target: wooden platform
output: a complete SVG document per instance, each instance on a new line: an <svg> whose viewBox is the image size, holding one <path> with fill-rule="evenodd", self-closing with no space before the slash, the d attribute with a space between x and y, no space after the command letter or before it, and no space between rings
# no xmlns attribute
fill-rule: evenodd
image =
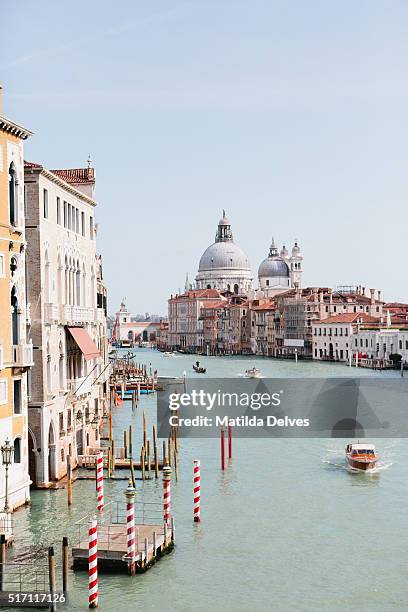
<svg viewBox="0 0 408 612"><path fill-rule="evenodd" d="M128 573L127 550L127 529L125 524L111 524L98 527L98 570L107 572ZM163 524L150 525L138 524L136 528L136 549L135 564L137 573L143 572L150 568L162 556L170 552L174 546L174 535L172 527L168 527L165 540ZM88 539L79 542L78 546L72 548L73 570L86 570L88 566ZM147 546L144 544L147 537Z"/></svg>

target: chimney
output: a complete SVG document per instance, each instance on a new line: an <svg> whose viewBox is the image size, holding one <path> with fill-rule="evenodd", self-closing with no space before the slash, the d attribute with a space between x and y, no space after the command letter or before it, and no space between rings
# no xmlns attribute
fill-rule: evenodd
<svg viewBox="0 0 408 612"><path fill-rule="evenodd" d="M323 292L321 289L319 292L319 302L322 303L323 303Z"/></svg>
<svg viewBox="0 0 408 612"><path fill-rule="evenodd" d="M332 289L330 288L328 289L329 297L329 303L332 304L333 300L332 293Z"/></svg>
<svg viewBox="0 0 408 612"><path fill-rule="evenodd" d="M378 290L378 301L382 301L382 294L381 290Z"/></svg>
<svg viewBox="0 0 408 612"><path fill-rule="evenodd" d="M375 290L376 289L372 288L370 290L370 301L371 305L374 305L375 303Z"/></svg>

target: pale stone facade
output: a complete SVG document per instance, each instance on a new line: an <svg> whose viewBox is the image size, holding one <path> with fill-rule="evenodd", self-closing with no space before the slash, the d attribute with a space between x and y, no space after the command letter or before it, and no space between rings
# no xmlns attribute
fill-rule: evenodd
<svg viewBox="0 0 408 612"><path fill-rule="evenodd" d="M51 172L37 164L25 163L26 217L28 248L28 291L32 316L31 336L33 340L35 364L31 376L29 411L30 443L30 474L35 486L48 486L66 474L67 455L71 455L74 466L78 457L99 444L95 422L99 420L106 404L108 368L106 320L106 290L103 283L100 258L96 255L96 237L94 217L96 203L93 198L94 173L92 168ZM77 331L89 345L86 351L76 337Z"/></svg>
<svg viewBox="0 0 408 612"><path fill-rule="evenodd" d="M360 326L370 324L379 325L380 319L364 313L345 313L329 317L324 320L312 321L313 337L313 359L349 362L353 355L354 336L359 333Z"/></svg>

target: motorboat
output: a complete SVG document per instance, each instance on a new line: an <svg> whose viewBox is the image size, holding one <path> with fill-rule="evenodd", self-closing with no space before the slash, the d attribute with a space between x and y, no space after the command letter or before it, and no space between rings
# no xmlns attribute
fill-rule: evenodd
<svg viewBox="0 0 408 612"><path fill-rule="evenodd" d="M258 369L254 367L250 369L245 370L244 377L247 378L260 378L261 376L261 371Z"/></svg>
<svg viewBox="0 0 408 612"><path fill-rule="evenodd" d="M176 354L170 351L165 351L167 352L163 352L163 356L168 357L174 356Z"/></svg>
<svg viewBox="0 0 408 612"><path fill-rule="evenodd" d="M376 453L374 444L362 443L348 443L345 449L346 459L349 467L354 470L367 471L374 469L378 460L378 456Z"/></svg>

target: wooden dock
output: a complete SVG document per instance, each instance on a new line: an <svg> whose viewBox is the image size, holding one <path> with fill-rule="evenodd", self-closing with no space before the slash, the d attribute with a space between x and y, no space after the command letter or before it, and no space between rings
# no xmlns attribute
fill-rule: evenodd
<svg viewBox="0 0 408 612"><path fill-rule="evenodd" d="M136 574L148 570L161 556L170 552L174 546L174 533L171 527L165 530L163 524L150 525L140 524L136 526L136 549L135 558ZM127 548L127 529L125 524L111 524L98 527L98 569L103 572L128 573ZM78 543L77 547L72 547L73 570L88 570L88 540L84 539Z"/></svg>
<svg viewBox="0 0 408 612"><path fill-rule="evenodd" d="M172 551L174 544L174 518L168 526L161 522L163 509L161 503L143 502L137 502L135 506L135 573L140 573L146 571L164 555ZM125 507L118 502L111 502L105 506L104 514L98 516L98 570L103 572L120 573L129 573L127 550L127 529ZM90 516L86 516L76 523L78 530L76 545L72 547L73 570L88 570L88 530Z"/></svg>

